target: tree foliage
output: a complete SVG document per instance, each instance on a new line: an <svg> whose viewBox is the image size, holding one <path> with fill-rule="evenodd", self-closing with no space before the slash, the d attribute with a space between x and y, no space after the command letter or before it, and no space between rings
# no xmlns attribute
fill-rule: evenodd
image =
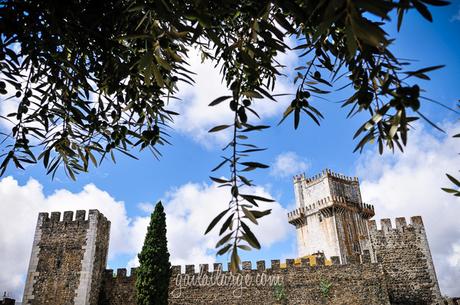
<svg viewBox="0 0 460 305"><path fill-rule="evenodd" d="M137 305L163 305L168 304L168 294L169 282L171 274L171 265L169 261L169 254L167 246L166 229L166 216L161 202L157 202L155 209L151 216L150 225L149 225L142 250L138 255L140 265L137 269L136 289L137 295Z"/></svg>
<svg viewBox="0 0 460 305"><path fill-rule="evenodd" d="M455 196L460 197L460 180L449 174L446 174L446 175L453 187L446 188L442 188L442 190ZM460 133L458 134L453 135L454 138L460 138ZM458 104L457 106L460 110L460 101L458 101Z"/></svg>
<svg viewBox="0 0 460 305"><path fill-rule="evenodd" d="M87 171L91 163L96 167L108 154L115 160L116 151L133 156L133 149L150 149L156 157L160 155L159 146L169 142L167 128L177 114L168 108L176 98L178 82L193 84L193 72L188 69L187 54L191 48L199 49L205 57L220 66L223 79L232 94L216 98L209 106L226 103L233 114L233 120L212 128L210 132L232 129L233 138L223 150L227 153L213 171L226 167L229 171L227 178L210 178L230 190L229 206L212 221L207 233L222 220L218 254L232 253L232 268L239 266L238 249L260 248L260 244L248 226L271 211L258 209L258 205L270 199L247 194L244 188L254 186L246 173L268 166L252 159L252 154L264 150L248 142L248 134L270 127L256 123L259 116L253 107L254 103L272 103L278 98L272 92L277 79L282 76L282 67L275 58L279 53L296 52L303 64L296 68L296 91L280 122L292 115L295 130L305 118L319 125L323 117L316 104L319 98L335 90L351 88L353 93L342 101L342 107L349 108L349 117L364 112L368 117L353 137L357 139L356 151L362 151L366 144L376 142L381 154L385 148L402 150L406 143L411 122L421 117L431 123L420 111L421 102L433 101L422 96L423 89L415 83L416 79L429 80L427 73L443 66L435 66L415 70L389 50L393 41L383 29L396 15L398 31L408 10L415 10L427 20L433 21L428 6L442 6L449 3L443 0L235 0L216 1L138 0L72 0L61 2L38 0L4 0L0 6L0 26L2 30L0 53L1 80L0 89L6 100L11 98L19 100L17 111L1 117L13 126L2 142L0 175L10 163L21 169L28 163L42 162L48 173L54 174L61 166L72 179L76 174ZM292 48L285 43L288 37L296 44Z"/></svg>

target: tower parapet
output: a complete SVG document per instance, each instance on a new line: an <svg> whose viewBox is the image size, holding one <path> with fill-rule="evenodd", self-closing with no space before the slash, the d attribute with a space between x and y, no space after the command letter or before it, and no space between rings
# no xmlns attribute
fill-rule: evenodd
<svg viewBox="0 0 460 305"><path fill-rule="evenodd" d="M304 173L296 175L293 178L294 182L300 181L304 181L308 184L309 183L314 183L323 179L324 178L329 176L338 179L349 182L359 182L359 178L357 177L353 177L340 174L332 171L333 170L328 169L324 169L323 171L311 177L306 177Z"/></svg>
<svg viewBox="0 0 460 305"><path fill-rule="evenodd" d="M313 203L303 207L297 208L287 214L289 223L298 226L304 224L305 217L318 212L325 214L327 214L331 211L327 209L338 207L346 209L356 209L356 206L348 201L347 198L340 196L326 196L328 197L319 200ZM370 218L374 216L375 214L374 206L370 204L360 202L358 206L359 213L361 213L365 219Z"/></svg>

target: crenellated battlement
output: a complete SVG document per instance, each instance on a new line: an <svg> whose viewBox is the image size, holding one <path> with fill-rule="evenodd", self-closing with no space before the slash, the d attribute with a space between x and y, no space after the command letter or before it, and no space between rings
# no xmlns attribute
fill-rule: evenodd
<svg viewBox="0 0 460 305"><path fill-rule="evenodd" d="M303 181L308 185L314 183L323 179L327 177L333 177L333 178L341 180L345 182L359 182L359 181L358 177L356 177L346 176L332 171L332 170L328 169L324 169L323 171L315 175L310 177L306 177L304 173L297 175L296 174L293 178L294 183L300 182Z"/></svg>
<svg viewBox="0 0 460 305"><path fill-rule="evenodd" d="M378 261L388 272L389 282L390 299L399 304L405 304L411 302L414 304L441 304L440 300L441 296L427 239L423 222L421 216L413 216L407 221L405 217L398 217L393 221L388 218L381 219L378 227L376 221L369 221L368 223L370 242L372 252L372 261ZM408 279L411 279L409 286Z"/></svg>
<svg viewBox="0 0 460 305"><path fill-rule="evenodd" d="M343 207L343 208L356 207L356 203L352 203L346 198L342 196L328 196L304 207L298 208L292 211L287 214L289 223L296 224L303 221L299 218L301 218L325 208L335 205ZM368 210L368 213L374 215L374 206L370 204L359 202L357 208Z"/></svg>
<svg viewBox="0 0 460 305"><path fill-rule="evenodd" d="M319 254L313 255L316 265L311 267L309 258L266 261L262 260L255 262L245 261L241 262L241 270L235 273L229 272L227 266L220 263L178 266L171 266L172 274L169 285L169 298L168 303L172 305L199 304L278 304L273 294L276 287L284 287L287 299L290 304L301 304L310 305L317 304L321 294L321 283L328 282L334 286L334 304L344 304L348 302L359 305L376 304L389 305L383 270L380 265L368 262L360 264L340 264L338 257L332 257L327 265L323 255ZM136 270L131 268L131 275L127 275L126 269L117 269L114 275L114 270L109 269L104 271L103 288L98 305L136 305ZM244 302L240 302L240 297L244 298Z"/></svg>
<svg viewBox="0 0 460 305"><path fill-rule="evenodd" d="M259 260L254 264L250 261L243 261L241 264L241 272L250 271L256 271L261 272L271 270L269 271L290 270L297 270L300 268L315 268L315 269L324 267L327 268L333 265L351 265L349 264L341 264L339 258L335 256L326 261L324 256L318 255L312 264L310 258L290 259L285 259L284 262L280 260L273 260L269 261L270 267L268 267L268 262L264 260ZM173 265L171 268L173 275L182 274L210 273L217 272L229 272L230 268L230 263L228 263L225 269L222 263L216 263L212 264L186 265ZM126 268L117 268L115 273L113 269L106 269L104 272L104 277L108 279L113 279L122 280L134 278L138 267L130 269L130 274L128 274ZM364 256L360 263L370 263L370 261Z"/></svg>
<svg viewBox="0 0 460 305"><path fill-rule="evenodd" d="M408 225L405 217L399 217L395 218L395 226L392 225L392 220L388 218L380 219L380 228L378 228L376 220L370 220L368 224L369 229L371 233L379 233L388 234L392 232L403 232L407 230L405 229L412 228L423 229L424 231L424 226L423 221L421 216L412 216Z"/></svg>
<svg viewBox="0 0 460 305"><path fill-rule="evenodd" d="M256 261L255 265L250 261L243 261L241 264L241 272L252 271L262 272L267 271L294 270L298 270L301 268L312 268L316 269L321 268L328 268L334 265L351 265L349 264L341 264L339 257L332 257L327 262L323 256L317 256L313 264L309 258L291 259L285 259L284 262L280 260L273 260L269 261L270 267L268 267L268 262L264 260ZM230 263L228 263L225 269L222 263L216 263L212 264L186 265L173 265L171 268L173 275L182 274L212 273L217 272L229 272L230 268ZM125 280L135 279L136 275L137 267L130 269L129 275L126 268L108 269L104 270L104 279ZM364 257L361 263L370 263L370 260L368 260Z"/></svg>
<svg viewBox="0 0 460 305"><path fill-rule="evenodd" d="M293 181L294 183L302 181L305 179L305 173L301 173L303 174L294 175L293 177Z"/></svg>
<svg viewBox="0 0 460 305"><path fill-rule="evenodd" d="M133 279L136 277L137 267L130 269L129 275L126 268L117 268L115 273L113 269L108 269L104 270L103 275L105 279L111 279L120 280Z"/></svg>
<svg viewBox="0 0 460 305"><path fill-rule="evenodd" d="M330 258L327 262L323 256L317 256L313 265L309 258L291 259L285 259L285 261L277 260L273 260L269 261L271 267L268 267L268 262L264 260L259 260L254 264L250 261L243 261L241 264L241 268L240 272L246 272L250 271L257 272L261 272L268 271L273 272L285 270L294 270L307 269L309 268L317 270L319 268L329 268L332 266L336 266L357 265L355 264L341 264L339 257L335 256ZM179 265L175 265L171 267L173 276L179 274L195 274L199 273L230 272L230 262L224 269L224 265L220 263L211 264L199 264L198 267L195 265L187 265L183 266ZM367 264L372 262L368 259L369 255L363 255L362 260L356 264ZM114 270L107 270L108 274L112 274ZM119 276L117 271L117 277ZM126 277L126 274L122 275Z"/></svg>
<svg viewBox="0 0 460 305"><path fill-rule="evenodd" d="M44 212L39 213L38 219L38 223L40 226L44 226L62 223L69 224L74 223L87 222L93 217L104 221L105 222L109 222L105 216L102 213L95 209L91 209L87 214L85 210L78 210L74 213L73 211L66 211L62 213L57 211L54 211L50 213Z"/></svg>

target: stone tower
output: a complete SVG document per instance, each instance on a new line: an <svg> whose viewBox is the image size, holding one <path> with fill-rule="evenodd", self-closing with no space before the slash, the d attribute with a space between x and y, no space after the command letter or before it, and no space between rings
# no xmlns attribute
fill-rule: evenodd
<svg viewBox="0 0 460 305"><path fill-rule="evenodd" d="M367 222L375 214L373 206L362 202L358 178L347 177L325 169L322 173L310 178L300 175L294 177L294 186L296 201L296 209L288 214L288 221L296 227L299 257L310 255L322 251L327 258L338 256L343 264L356 261L364 250L369 250L369 240Z"/></svg>
<svg viewBox="0 0 460 305"><path fill-rule="evenodd" d="M420 216L413 216L408 223L404 217L398 217L395 221L396 226L394 228L390 219L380 219L380 228L378 230L376 220L369 221L369 229L371 261L380 263L384 268L388 278L387 282L389 290L390 303L395 305L400 304L443 304L441 295L428 241L424 224Z"/></svg>
<svg viewBox="0 0 460 305"><path fill-rule="evenodd" d="M98 210L90 210L87 220L85 211L77 211L75 219L73 217L73 212L65 212L62 221L60 212L52 212L50 218L48 213L39 213L26 281L23 299L23 304L39 305L46 304L73 305L97 305L101 284L102 277L106 266L109 239L110 223Z"/></svg>

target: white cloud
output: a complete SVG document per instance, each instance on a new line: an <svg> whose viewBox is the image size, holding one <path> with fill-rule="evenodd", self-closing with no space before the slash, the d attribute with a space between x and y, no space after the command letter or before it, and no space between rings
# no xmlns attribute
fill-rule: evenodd
<svg viewBox="0 0 460 305"><path fill-rule="evenodd" d="M278 155L275 160L271 168L271 174L274 176L283 178L297 174L306 171L310 166L310 162L304 158L301 157L294 152L286 152Z"/></svg>
<svg viewBox="0 0 460 305"><path fill-rule="evenodd" d="M13 95L16 91L11 84L6 82L6 90L8 91L8 95L4 95L0 96L1 101L0 106L0 113L4 118L0 118L0 126L8 130L9 130L16 125L18 121L15 116L13 117L7 117L8 114L17 112L19 103L20 102L18 98L9 96Z"/></svg>
<svg viewBox="0 0 460 305"><path fill-rule="evenodd" d="M181 114L175 118L174 128L180 132L192 137L194 140L208 148L212 147L216 144L223 144L229 141L230 137L230 130L227 131L209 134L208 130L216 125L227 124L231 124L233 119L233 115L229 109L228 102L224 102L219 105L210 108L208 104L215 99L224 95L232 95L222 81L222 77L219 72L221 66L215 67L213 62L206 60L203 64L201 61L201 53L197 50L189 50L189 56L190 70L197 74L193 77L195 81L194 87L184 83L179 86L179 96L183 100L178 102L172 101L171 108ZM267 99L256 100L253 107L263 120L275 116L280 116L285 109L292 98L285 96L279 98L277 103ZM281 54L276 58L281 64L286 66L283 72L287 73L293 70L293 67L297 58L293 51L285 54ZM289 79L281 77L278 80L274 90L275 93L290 93L295 92ZM250 122L256 124L258 119L250 113Z"/></svg>
<svg viewBox="0 0 460 305"><path fill-rule="evenodd" d="M453 254L449 257L448 261L450 265L450 266L458 268L460 268L460 244L455 244L452 246Z"/></svg>
<svg viewBox="0 0 460 305"><path fill-rule="evenodd" d="M20 185L13 177L7 177L0 180L0 214L3 218L0 222L0 288L12 292L17 299L21 299L25 273L27 269L38 212L44 211L58 211L99 209L111 222L109 260L115 260L121 254L133 257L128 266L136 265L136 256L142 246L150 217L144 214L136 217L128 217L124 203L116 200L108 193L91 184L85 186L82 191L75 193L61 189L48 196L44 195L42 185L32 178L24 185ZM212 263L215 259L213 250L218 237L214 232L208 236L203 235L208 224L219 211L224 208L228 198L228 191L213 185L188 183L166 194L164 203L167 214L168 238L172 264ZM263 207L273 209L272 215L262 218L260 226L254 229L263 247L269 247L276 242L285 238L290 227L286 220L286 210L277 203L270 203ZM145 213L150 213L153 208L153 204L143 203L138 205ZM259 195L271 197L264 188L259 187L254 190ZM124 266L110 265L111 268L119 268Z"/></svg>
<svg viewBox="0 0 460 305"><path fill-rule="evenodd" d="M214 247L218 239L216 228L207 235L203 235L210 221L220 212L225 209L229 198L228 189L219 188L214 184L210 185L206 184L188 183L168 193L164 199L167 221L168 241L172 263L177 265L207 263L215 262L215 254ZM286 238L288 232L291 228L286 220L286 210L277 202L264 204L263 209L272 209L272 214L261 219L259 225L252 228L263 248L267 248L277 242ZM149 218L145 216L135 219L133 227L136 233L132 235L140 238L135 242L138 252L141 249ZM271 197L269 193L262 187L256 187L252 192L260 196ZM137 259L130 261L130 265L137 265Z"/></svg>
<svg viewBox="0 0 460 305"><path fill-rule="evenodd" d="M415 131L410 135L409 144L404 154L398 153L393 154L389 153L380 156L374 151L370 151L360 158L358 169L358 174L362 179L361 187L364 200L375 205L377 218L392 218L400 216L422 215L424 221L439 282L443 293L455 296L460 294L460 235L460 224L458 220L460 213L460 198L445 193L439 188L451 185L445 176L445 172L456 173L459 168L460 160L458 153L460 151L459 140L448 137L439 139L427 133L421 125L417 125ZM445 124L444 129L451 135L460 132L460 124L452 125Z"/></svg>
<svg viewBox="0 0 460 305"><path fill-rule="evenodd" d="M154 211L154 204L147 202L142 202L137 205L137 207L143 212L150 213Z"/></svg>
<svg viewBox="0 0 460 305"><path fill-rule="evenodd" d="M98 209L112 221L110 248L110 258L122 253L129 253L129 249L124 248L129 233L127 230L129 223L123 202L116 201L108 193L101 190L92 184L86 185L80 193L74 193L64 190L59 190L49 196L45 196L41 184L37 181L32 179L22 186L10 176L0 180L0 196L1 200L0 211L2 218L0 222L0 270L0 288L15 292L16 297L20 297L22 292L23 277L27 269L38 212L45 211L61 211L82 209L86 210L93 209Z"/></svg>
<svg viewBox="0 0 460 305"><path fill-rule="evenodd" d="M459 21L460 21L460 9L458 9L458 10L454 16L452 16L450 21L452 22Z"/></svg>

